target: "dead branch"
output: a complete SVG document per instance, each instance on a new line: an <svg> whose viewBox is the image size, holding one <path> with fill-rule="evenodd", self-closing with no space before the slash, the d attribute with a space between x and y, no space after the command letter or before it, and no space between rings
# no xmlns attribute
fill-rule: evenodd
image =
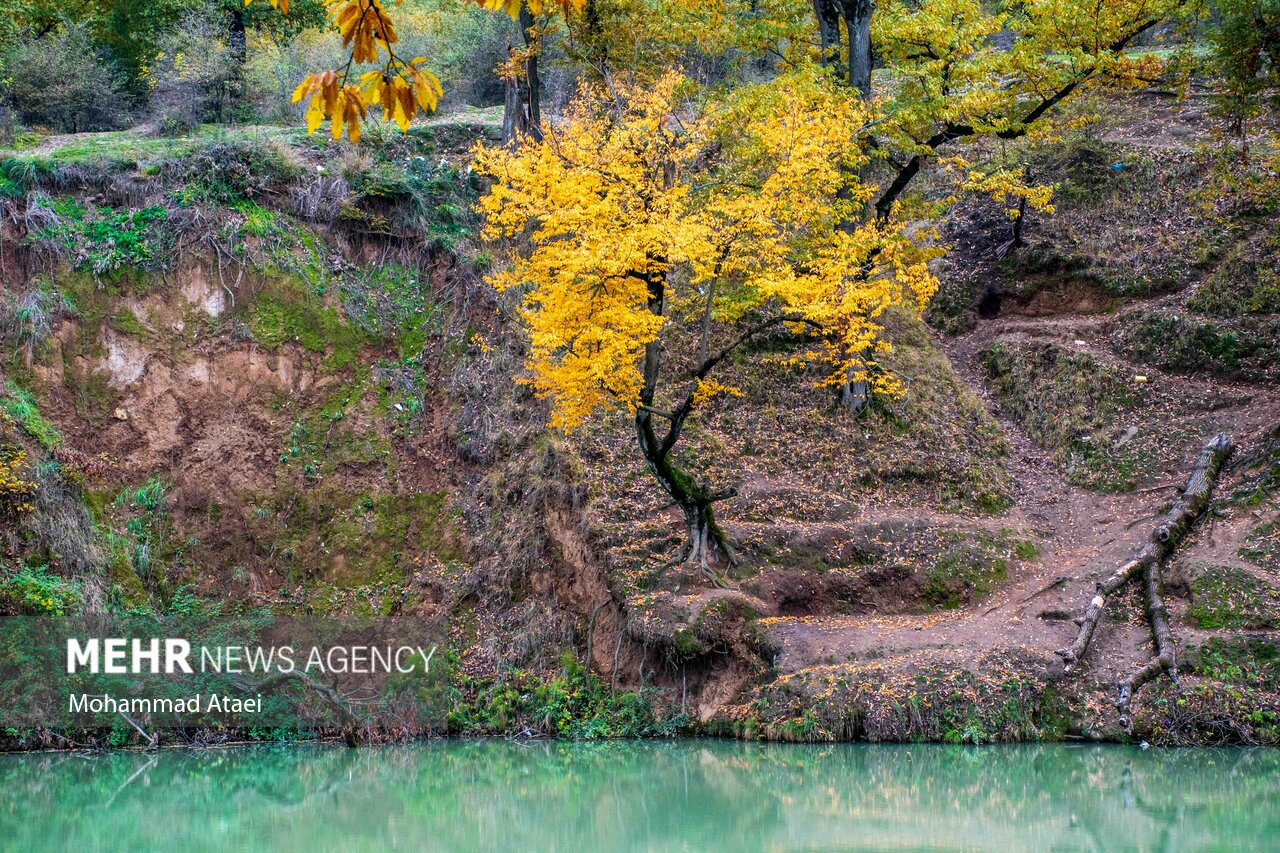
<svg viewBox="0 0 1280 853"><path fill-rule="evenodd" d="M1147 619L1151 630L1156 654L1145 664L1120 683L1117 704L1122 728L1129 732L1131 725L1129 710L1130 700L1141 686L1157 677L1163 670L1168 672L1176 687L1179 686L1176 668L1175 648L1166 608L1160 588L1159 565L1153 564L1144 569L1144 584Z"/></svg>
<svg viewBox="0 0 1280 853"><path fill-rule="evenodd" d="M286 672L278 670L255 684L239 679L236 685L247 692L262 693L272 692L281 687L288 681L299 681L318 695L337 712L348 726L354 725L360 722L357 716L342 695L331 687L315 680L304 673L296 670Z"/></svg>
<svg viewBox="0 0 1280 853"><path fill-rule="evenodd" d="M1118 685L1117 708L1122 728L1129 732L1131 726L1130 703L1139 688L1166 671L1178 686L1175 645L1161 588L1161 567L1164 560L1173 552L1208 504L1219 470L1234 448L1229 436L1219 433L1205 444L1179 496L1157 524L1136 557L1099 584L1097 592L1080 623L1079 634L1071 646L1058 651L1068 670L1083 658L1106 604L1107 599L1140 573L1142 577L1146 618L1152 634L1155 654L1150 660Z"/></svg>
<svg viewBox="0 0 1280 853"><path fill-rule="evenodd" d="M147 749L153 749L157 742L155 737L150 734L131 718L122 711L118 711L119 715L135 729L140 734L148 741Z"/></svg>

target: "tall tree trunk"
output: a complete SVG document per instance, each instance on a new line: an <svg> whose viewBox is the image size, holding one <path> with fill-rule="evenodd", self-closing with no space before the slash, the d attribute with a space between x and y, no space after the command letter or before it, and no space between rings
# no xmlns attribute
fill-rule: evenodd
<svg viewBox="0 0 1280 853"><path fill-rule="evenodd" d="M712 506L715 501L731 496L734 492L715 493L672 462L671 453L681 434L688 407L684 406L676 413L659 413L654 407L661 370L663 346L659 339L646 345L643 369L643 383L635 419L638 443L650 469L664 489L683 512L687 533L686 542L673 562L685 562L699 566L716 585L724 586L711 563L720 560L730 565L736 562L736 555L726 536L716 521ZM665 310L665 281L661 275L649 274L646 279L649 291L648 310L661 317ZM666 433L660 438L654 423L655 417L665 417L668 422Z"/></svg>
<svg viewBox="0 0 1280 853"><path fill-rule="evenodd" d="M841 12L836 0L813 0L814 9L819 28L820 46L823 64L830 69L838 68L839 58L839 48L841 40L840 28Z"/></svg>
<svg viewBox="0 0 1280 853"><path fill-rule="evenodd" d="M242 102L244 93L244 70L247 58L247 35L245 14L243 5L237 2L232 4L228 12L228 46L232 64L231 72L227 83L225 108L221 98L219 103L218 114L219 121L225 121L232 117L234 109Z"/></svg>
<svg viewBox="0 0 1280 853"><path fill-rule="evenodd" d="M519 21L525 45L528 55L525 63L527 95L527 131L537 141L542 141L540 103L541 85L539 67L540 37L533 14L527 3L523 3L520 10Z"/></svg>
<svg viewBox="0 0 1280 853"><path fill-rule="evenodd" d="M7 145L12 145L14 141L15 131L15 112L6 98L0 97L0 143Z"/></svg>
<svg viewBox="0 0 1280 853"><path fill-rule="evenodd" d="M522 126L523 111L521 105L520 90L518 82L514 77L504 76L504 90L503 137L504 144L514 143L518 137L518 132ZM508 57L511 58L511 47L508 43Z"/></svg>
<svg viewBox="0 0 1280 853"><path fill-rule="evenodd" d="M857 89L864 100L870 96L872 61L870 29L874 7L872 0L814 0L815 11L819 19L819 29L825 57L827 49L827 32L831 25L831 19L834 15L834 40L839 43L839 18L843 17L846 26L848 45L848 84ZM859 415L870 402L871 382L865 380L847 381L840 387L839 404ZM842 198L849 198L849 188L846 184L836 194ZM848 229L852 229L854 223L847 223ZM864 352L864 359L870 355Z"/></svg>
<svg viewBox="0 0 1280 853"><path fill-rule="evenodd" d="M870 0L842 0L848 40L848 61L849 83L866 97L871 93L872 54L871 47L871 24L874 5Z"/></svg>

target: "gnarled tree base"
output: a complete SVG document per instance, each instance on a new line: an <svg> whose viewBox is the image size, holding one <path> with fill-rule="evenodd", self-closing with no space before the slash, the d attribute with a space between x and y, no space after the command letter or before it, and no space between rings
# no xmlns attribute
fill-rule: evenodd
<svg viewBox="0 0 1280 853"><path fill-rule="evenodd" d="M715 566L721 563L728 568L738 565L737 554L727 536L716 522L710 505L684 508L688 529L687 537L673 558L666 563L666 567L682 564L697 568L716 586L723 589L737 589L736 585L724 578L716 571Z"/></svg>
<svg viewBox="0 0 1280 853"><path fill-rule="evenodd" d="M1161 589L1161 567L1165 559L1173 552L1208 504L1218 473L1234 448L1230 438L1224 434L1217 434L1205 444L1178 498L1161 518L1136 556L1098 584L1097 591L1079 622L1079 631L1073 644L1057 651L1069 672L1083 659L1109 598L1138 576L1142 576L1146 618L1151 631L1155 652L1152 659L1118 684L1117 706L1122 726L1127 732L1131 727L1130 702L1140 687L1167 671L1177 684L1175 646Z"/></svg>

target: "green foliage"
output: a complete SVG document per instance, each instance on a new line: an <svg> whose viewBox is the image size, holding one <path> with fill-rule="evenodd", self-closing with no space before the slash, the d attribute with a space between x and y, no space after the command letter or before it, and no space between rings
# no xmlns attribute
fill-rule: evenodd
<svg viewBox="0 0 1280 853"><path fill-rule="evenodd" d="M1027 560L1034 559L1040 555L1041 551L1040 547L1036 542L1029 540L1014 540L1013 545L1015 554L1020 559Z"/></svg>
<svg viewBox="0 0 1280 853"><path fill-rule="evenodd" d="M111 326L117 331L136 338L144 340L150 337L150 333L131 308L123 307L111 317Z"/></svg>
<svg viewBox="0 0 1280 853"><path fill-rule="evenodd" d="M983 364L1002 405L1025 426L1034 439L1045 446L1063 446L1108 421L1116 411L1134 401L1135 393L1115 373L1089 354L1071 352L1051 344L1040 344L1019 348L1003 343L995 343L982 354Z"/></svg>
<svg viewBox="0 0 1280 853"><path fill-rule="evenodd" d="M275 212L262 207L254 201L243 199L234 202L230 205L232 209L243 215L243 220L238 226L237 230L243 235L262 238L278 236L282 230Z"/></svg>
<svg viewBox="0 0 1280 853"><path fill-rule="evenodd" d="M152 206L136 210L118 210L102 206L89 215L77 205L69 209L69 213L55 224L38 230L28 238L36 243L52 246L69 260L73 267L92 270L96 275L127 268L149 269L163 264L160 248L165 235L161 226L167 218L167 210L161 206Z"/></svg>
<svg viewBox="0 0 1280 853"><path fill-rule="evenodd" d="M45 127L64 133L108 130L122 125L127 119L127 103L121 90L121 82L110 66L100 60L94 41L84 27L73 24L60 32L55 31L38 38L28 38L0 47L0 68L7 72L0 83L18 118L24 124Z"/></svg>
<svg viewBox="0 0 1280 853"><path fill-rule="evenodd" d="M1280 692L1280 648L1272 641L1259 637L1211 637L1189 651L1188 660L1197 674L1227 683L1247 685L1271 692Z"/></svg>
<svg viewBox="0 0 1280 853"><path fill-rule="evenodd" d="M25 432L39 443L48 452L61 445L63 440L58 430L41 415L34 396L11 379L3 386L3 395L0 399L0 409L6 414Z"/></svg>
<svg viewBox="0 0 1280 853"><path fill-rule="evenodd" d="M1132 491L1137 487L1143 460L1142 450L1132 445L1121 447L1105 442L1100 442L1093 436L1081 436L1072 443L1070 478L1073 483L1104 493L1123 493Z"/></svg>
<svg viewBox="0 0 1280 853"><path fill-rule="evenodd" d="M104 536L113 556L113 577L125 599L136 599L147 589L163 591L168 572L157 570L178 559L184 543L175 542L173 523L168 513L166 486L158 477L151 477L141 487L124 489L117 495L112 508L110 532Z"/></svg>
<svg viewBox="0 0 1280 853"><path fill-rule="evenodd" d="M7 610L13 612L36 615L61 616L71 611L79 604L81 597L80 584L51 574L47 566L35 566L23 565L12 571L0 564L0 612Z"/></svg>
<svg viewBox="0 0 1280 853"><path fill-rule="evenodd" d="M12 291L0 295L0 339L12 346L25 349L28 360L33 360L37 352L52 333L55 320L62 315L73 313L74 307L59 293L37 279L26 292Z"/></svg>
<svg viewBox="0 0 1280 853"><path fill-rule="evenodd" d="M420 153L405 155L403 160L377 160L372 165L349 168L345 176L351 188L352 200L343 210L344 218L371 223L389 207L397 210L391 219L409 226L413 232L424 236L433 249L451 250L474 229L476 222L473 206L477 197L478 179L462 172L456 166L443 161L437 163Z"/></svg>
<svg viewBox="0 0 1280 853"><path fill-rule="evenodd" d="M1243 237L1197 289L1187 306L1192 310L1220 317L1230 318L1264 314L1280 314L1280 244L1280 229L1273 220L1265 227ZM1269 170L1280 164L1280 160L1274 160L1265 167ZM1280 197L1269 203L1280 205Z"/></svg>
<svg viewBox="0 0 1280 853"><path fill-rule="evenodd" d="M1202 629L1274 629L1280 627L1280 590L1243 568L1227 566L1202 566L1197 569L1192 582L1192 599L1188 614L1190 620Z"/></svg>
<svg viewBox="0 0 1280 853"><path fill-rule="evenodd" d="M1141 361L1176 372L1206 373L1230 379L1261 380L1266 378L1280 359L1280 322L1268 324L1254 320L1243 321L1237 329L1213 320L1198 320L1193 317L1162 311L1131 312L1121 317L1120 350Z"/></svg>
<svg viewBox="0 0 1280 853"><path fill-rule="evenodd" d="M1223 85L1214 95L1219 112L1226 117L1237 136L1244 137L1248 121L1258 117L1265 105L1280 106L1275 90L1280 83L1280 6L1272 0L1213 0L1210 4L1215 14L1211 17L1208 30L1212 67L1221 78Z"/></svg>
<svg viewBox="0 0 1280 853"><path fill-rule="evenodd" d="M454 707L449 716L449 731L460 734L491 734L526 729L557 737L576 740L673 736L688 724L682 712L659 720L644 693L615 691L584 669L570 651L561 656L561 671L550 679L520 670L506 671L498 682L485 684L462 675L456 687Z"/></svg>

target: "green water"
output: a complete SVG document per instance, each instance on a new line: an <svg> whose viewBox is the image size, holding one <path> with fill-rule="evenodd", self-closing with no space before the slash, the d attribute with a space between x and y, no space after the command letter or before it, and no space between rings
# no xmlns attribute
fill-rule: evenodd
<svg viewBox="0 0 1280 853"><path fill-rule="evenodd" d="M446 741L373 749L308 746L86 757L62 754L0 756L0 848L12 850L603 850L981 850L1280 850L1280 751L1139 749L1115 747L802 746L690 741L589 744Z"/></svg>

